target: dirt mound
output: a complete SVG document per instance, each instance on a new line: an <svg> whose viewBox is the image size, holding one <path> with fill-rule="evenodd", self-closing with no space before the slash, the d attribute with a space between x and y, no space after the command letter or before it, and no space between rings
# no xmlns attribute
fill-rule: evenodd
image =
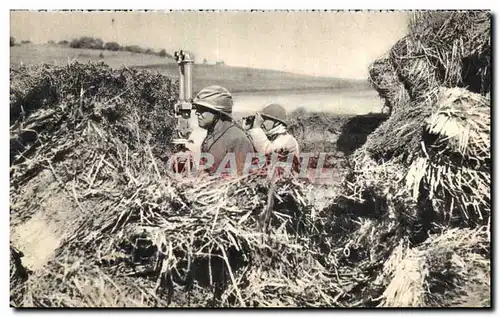
<svg viewBox="0 0 500 317"><path fill-rule="evenodd" d="M361 147L366 142L368 135L369 135L388 118L388 115L381 113L371 113L364 115L358 115L348 119L342 126L340 134L337 141L337 149L341 151L346 155L350 155L357 149Z"/></svg>

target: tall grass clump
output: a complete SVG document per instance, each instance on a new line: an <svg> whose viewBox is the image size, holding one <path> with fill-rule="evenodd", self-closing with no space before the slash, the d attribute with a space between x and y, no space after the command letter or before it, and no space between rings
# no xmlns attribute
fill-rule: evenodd
<svg viewBox="0 0 500 317"><path fill-rule="evenodd" d="M366 142L351 156L352 168L346 177L338 199L333 205L345 212L361 212L361 219L373 209L389 210L397 220L395 224L403 230L387 252L380 279L386 289L381 296L378 306L428 307L459 306L489 306L490 254L491 184L491 102L490 98L491 74L490 38L491 14L484 11L415 13L410 21L409 34L395 44L387 55L370 65L370 81L391 112L390 117L368 136ZM387 221L385 228L377 227L381 222L377 220L371 229L392 232Z"/></svg>

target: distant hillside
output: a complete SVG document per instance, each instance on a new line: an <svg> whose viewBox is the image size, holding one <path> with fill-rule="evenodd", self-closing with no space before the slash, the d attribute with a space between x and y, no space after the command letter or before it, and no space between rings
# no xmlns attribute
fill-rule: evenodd
<svg viewBox="0 0 500 317"><path fill-rule="evenodd" d="M344 89L363 90L370 89L367 80L351 80L335 78L310 76L272 70L229 66L225 65L210 65L196 64L193 73L193 90L197 91L206 86L215 84L224 86L232 92L247 92L273 90L305 90ZM172 77L178 77L177 65L174 60L152 55L119 51L115 52L86 49L78 49L57 45L48 45L26 44L9 48L11 53L10 59L11 65L48 63L57 64L65 64L72 60L83 62L92 61L102 61L114 68L125 66L132 68L150 69Z"/></svg>
<svg viewBox="0 0 500 317"><path fill-rule="evenodd" d="M260 69L219 65L201 65L197 64L194 68L193 73L193 89L196 91L207 85L217 84L228 88L233 92L246 92L272 90L303 90L326 89L370 89L367 81L357 80L352 80L324 77L317 77L265 69ZM177 64L157 64L155 65L136 66L139 68L154 70L169 76L178 76Z"/></svg>

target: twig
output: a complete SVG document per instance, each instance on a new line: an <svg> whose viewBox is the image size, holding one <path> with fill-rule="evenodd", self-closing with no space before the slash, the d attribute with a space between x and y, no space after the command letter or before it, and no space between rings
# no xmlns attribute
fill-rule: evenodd
<svg viewBox="0 0 500 317"><path fill-rule="evenodd" d="M152 153L151 148L148 142L147 146L148 150L148 154L149 154L154 168L158 176L158 178L161 178L161 175L157 166L156 161Z"/></svg>
<svg viewBox="0 0 500 317"><path fill-rule="evenodd" d="M246 306L236 282L235 278L232 271L231 267L224 249L219 243L217 243L219 247L219 248L223 254L223 258L227 266L229 273L231 279L234 287L237 293L237 295L241 305L244 307Z"/></svg>
<svg viewBox="0 0 500 317"><path fill-rule="evenodd" d="M93 186L95 179L97 176L99 172L101 167L104 159L105 155L104 153L98 163L96 170L92 177L90 182L89 185L88 189L89 189Z"/></svg>

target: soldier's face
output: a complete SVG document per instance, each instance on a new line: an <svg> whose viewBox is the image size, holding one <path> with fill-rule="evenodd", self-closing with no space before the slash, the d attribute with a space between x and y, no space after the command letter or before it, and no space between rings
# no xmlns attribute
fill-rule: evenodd
<svg viewBox="0 0 500 317"><path fill-rule="evenodd" d="M270 131L273 127L275 123L274 121L269 119L265 119L262 124L261 128L265 131Z"/></svg>
<svg viewBox="0 0 500 317"><path fill-rule="evenodd" d="M196 109L196 113L199 127L204 129L208 129L211 127L215 120L216 116L216 114L208 109L201 107L197 107Z"/></svg>

